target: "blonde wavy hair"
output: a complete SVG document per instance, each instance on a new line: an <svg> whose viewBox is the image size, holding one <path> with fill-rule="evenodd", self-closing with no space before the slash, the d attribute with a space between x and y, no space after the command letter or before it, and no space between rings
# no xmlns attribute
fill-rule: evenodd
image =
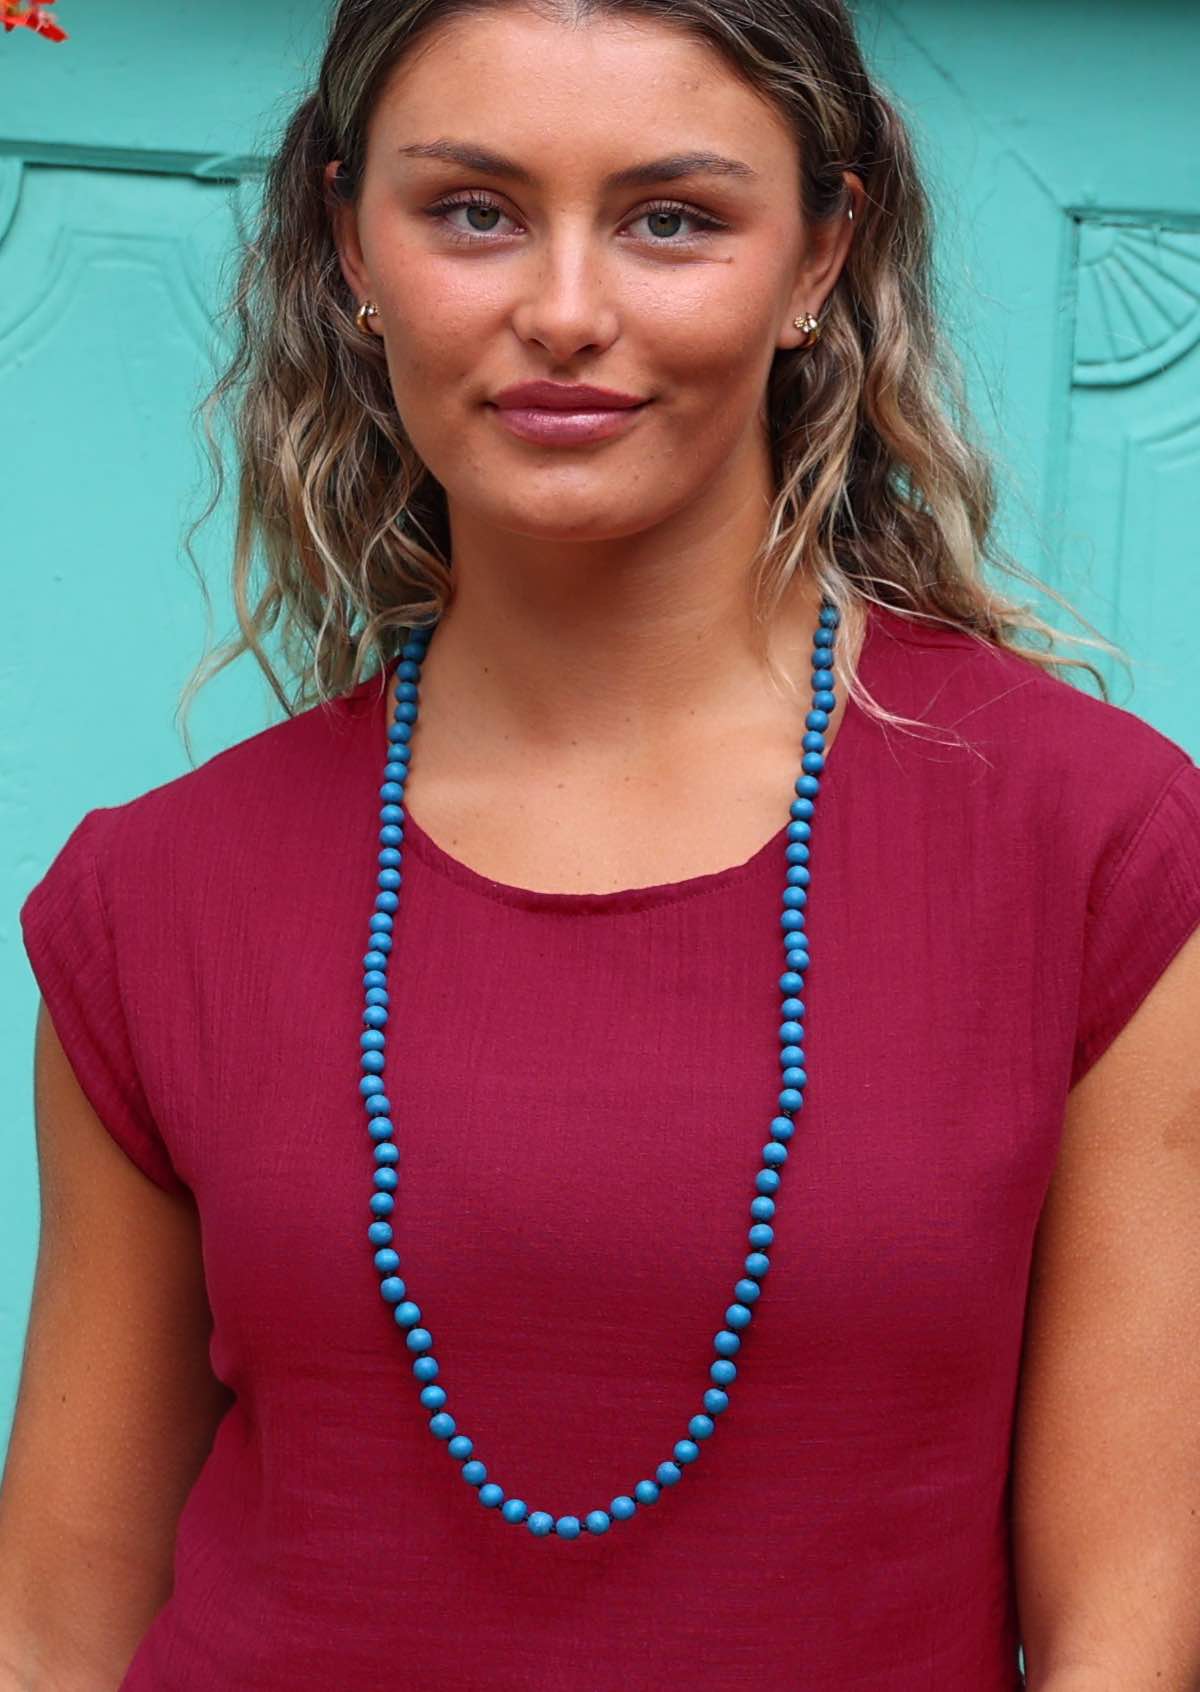
<svg viewBox="0 0 1200 1692"><path fill-rule="evenodd" d="M778 686L795 694L799 684L776 666L768 644L770 619L794 573L807 570L840 611L848 638L838 643L838 679L868 713L897 726L917 723L884 710L862 687L845 651L857 647L868 601L973 635L1051 670L1085 668L1108 699L1106 680L1093 663L1052 651L1056 637L1126 656L1105 639L1065 635L983 579L988 563L1043 591L1083 620L1065 599L1001 551L994 540L995 476L986 455L974 441L958 362L943 340L935 309L931 211L905 123L866 69L842 0L527 0L550 17L575 24L596 15L650 17L708 45L785 116L800 150L804 216L812 222L846 214L845 170L857 172L866 190L850 253L828 302L815 346L776 353L766 398L776 492L761 546L749 566L759 649ZM398 651L410 627L439 616L454 592L444 491L408 441L394 404L381 341L355 326L356 303L341 275L322 172L333 158L343 161L334 192L353 203L359 191L372 104L397 61L446 18L489 10L496 0L339 0L314 89L296 108L266 172L257 225L243 243L225 321L233 320L236 351L199 407L215 484L208 506L188 531L186 547L221 499L225 479L212 413L231 410L239 469L232 594L239 630L202 660L181 694L181 708L224 666L251 650L288 715L352 687ZM289 697L262 644L274 629L294 690Z"/></svg>

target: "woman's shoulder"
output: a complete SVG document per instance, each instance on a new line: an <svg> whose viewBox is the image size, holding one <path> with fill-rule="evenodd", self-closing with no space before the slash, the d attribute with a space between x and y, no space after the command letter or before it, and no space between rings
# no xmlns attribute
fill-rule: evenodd
<svg viewBox="0 0 1200 1692"><path fill-rule="evenodd" d="M190 769L115 803L94 808L82 821L94 851L122 860L131 871L157 864L211 861L214 854L226 859L237 851L240 841L314 832L340 804L339 788L363 767L372 706L384 686L379 670L352 689L314 704L238 740Z"/></svg>
<svg viewBox="0 0 1200 1692"><path fill-rule="evenodd" d="M1079 665L1049 666L1025 654L944 625L914 622L898 612L882 607L872 610L873 673L884 679L878 702L960 739L988 768L1020 775L1046 789L1092 791L1096 801L1119 801L1124 794L1136 804L1196 764L1187 748L1132 709L1086 690L1095 683ZM1088 648L1070 650L1070 656L1087 655Z"/></svg>
<svg viewBox="0 0 1200 1692"><path fill-rule="evenodd" d="M1020 864L1032 869L1069 901L1081 894L1091 908L1100 908L1118 881L1142 902L1176 897L1186 920L1200 894L1200 769L1186 747L1131 709L1100 697L1068 677L1086 672L1049 668L1030 657L949 628L916 623L885 609L874 616L862 671L878 704L938 731L878 728L886 754L872 763L881 781L894 782L897 801L908 791L926 826L946 829L954 849L982 853L996 866Z"/></svg>

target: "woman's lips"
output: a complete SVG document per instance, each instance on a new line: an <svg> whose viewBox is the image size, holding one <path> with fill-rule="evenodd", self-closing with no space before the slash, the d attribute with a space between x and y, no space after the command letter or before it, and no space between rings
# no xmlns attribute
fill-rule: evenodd
<svg viewBox="0 0 1200 1692"><path fill-rule="evenodd" d="M607 409L552 410L529 407L492 407L500 422L512 433L520 438L546 445L572 445L605 439L628 429L650 402L646 401L639 406Z"/></svg>

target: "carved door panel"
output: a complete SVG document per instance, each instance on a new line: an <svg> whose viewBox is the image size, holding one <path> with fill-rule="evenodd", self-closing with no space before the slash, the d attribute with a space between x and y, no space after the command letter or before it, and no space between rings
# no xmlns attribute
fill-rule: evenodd
<svg viewBox="0 0 1200 1692"><path fill-rule="evenodd" d="M1200 394L1200 229L1184 224L1099 214L1075 219L1073 360L1064 487L1068 525L1062 537L1062 554L1089 582L1093 621L1111 620L1135 660L1137 709L1182 743L1200 749L1196 664L1200 654Z"/></svg>
<svg viewBox="0 0 1200 1692"><path fill-rule="evenodd" d="M178 772L183 761L168 709L187 669L200 657L201 598L180 546L184 523L200 512L205 485L192 415L219 340L212 320L217 266L233 235L234 187L187 174L44 164L0 158L0 410L5 418L6 458L2 541L9 650L0 666L1 719L15 735L4 767L18 803L46 750L33 725L50 715L66 741L86 695L90 754L77 788L61 792L62 814L48 820L61 837L80 805L118 798L125 770L131 791ZM122 671L156 709L136 711L110 681Z"/></svg>

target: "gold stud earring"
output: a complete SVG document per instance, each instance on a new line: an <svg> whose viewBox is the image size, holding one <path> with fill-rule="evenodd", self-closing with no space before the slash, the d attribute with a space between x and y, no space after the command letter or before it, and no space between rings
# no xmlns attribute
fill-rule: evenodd
<svg viewBox="0 0 1200 1692"><path fill-rule="evenodd" d="M817 318L812 313L806 313L803 317L793 319L793 327L805 333L806 339L799 345L806 348L812 346L821 335L821 326Z"/></svg>
<svg viewBox="0 0 1200 1692"><path fill-rule="evenodd" d="M355 319L357 327L365 333L369 333L366 319L379 316L378 309L374 303L368 300L364 300L356 313Z"/></svg>

